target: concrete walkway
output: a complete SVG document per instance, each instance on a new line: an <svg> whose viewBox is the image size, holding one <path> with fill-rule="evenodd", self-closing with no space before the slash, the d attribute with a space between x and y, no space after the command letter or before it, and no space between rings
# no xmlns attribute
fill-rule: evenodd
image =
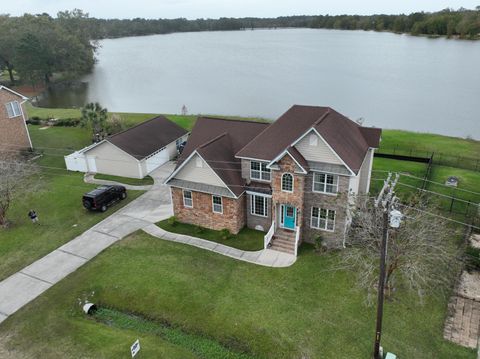
<svg viewBox="0 0 480 359"><path fill-rule="evenodd" d="M168 232L162 229L156 225L152 224L143 228L143 231L155 237L165 240L186 244L211 251L223 255L239 260L259 265L271 267L288 267L295 263L296 257L293 255L282 252L267 249L256 251L245 251L214 242L190 236Z"/></svg>
<svg viewBox="0 0 480 359"><path fill-rule="evenodd" d="M120 185L124 186L127 190L141 190L146 191L150 190L153 186L151 185L131 185L118 182L109 180L97 179L94 176L96 175L93 173L86 173L84 176L84 182L87 183L91 184L108 185Z"/></svg>
<svg viewBox="0 0 480 359"><path fill-rule="evenodd" d="M152 173L155 183L149 191L85 232L81 235L16 273L0 282L0 323L25 305L107 248L124 237L138 230L151 225L172 215L172 209L170 201L170 194L168 188L162 184L165 178L170 174L174 167L174 163L167 163Z"/></svg>

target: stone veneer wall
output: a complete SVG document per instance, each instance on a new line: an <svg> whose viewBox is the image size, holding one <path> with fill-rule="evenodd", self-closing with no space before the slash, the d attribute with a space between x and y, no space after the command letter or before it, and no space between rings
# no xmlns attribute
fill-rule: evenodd
<svg viewBox="0 0 480 359"><path fill-rule="evenodd" d="M180 222L196 225L211 229L218 230L226 229L235 234L239 232L246 224L246 196L242 195L239 199L235 199L226 197L222 197L223 209L223 214L213 213L212 202L212 195L200 192L192 191L193 208L188 208L183 205L183 193L181 188L171 187L174 214Z"/></svg>
<svg viewBox="0 0 480 359"><path fill-rule="evenodd" d="M305 186L305 192L304 211L305 215L302 224L302 240L310 243L314 243L314 238L319 235L323 236L325 245L330 248L335 248L342 247L344 238L347 215L348 191L349 187L349 177L345 176L339 176L339 184L338 188L339 192L337 196L312 192L313 178L313 173L309 172L306 177ZM311 207L317 207L336 211L335 227L333 231L320 230L315 228L311 228Z"/></svg>
<svg viewBox="0 0 480 359"><path fill-rule="evenodd" d="M290 156L286 155L277 163L279 170L272 170L272 201L273 203L272 208L279 208L279 204L288 204L297 208L297 224L301 224L303 221L304 196L305 182L305 175L296 173L294 172L297 168L296 164ZM286 192L282 191L281 186L282 176L284 173L288 173L292 174L294 179L293 188L293 192ZM273 217L278 223L277 214L276 212Z"/></svg>
<svg viewBox="0 0 480 359"><path fill-rule="evenodd" d="M8 114L5 105L10 102L16 101L20 104L23 100L7 90L0 90L0 146L5 145L11 148L14 147L17 149L26 149L30 148L30 144L24 118L22 115L12 118L8 118ZM21 105L23 113L25 113L25 109L23 105Z"/></svg>

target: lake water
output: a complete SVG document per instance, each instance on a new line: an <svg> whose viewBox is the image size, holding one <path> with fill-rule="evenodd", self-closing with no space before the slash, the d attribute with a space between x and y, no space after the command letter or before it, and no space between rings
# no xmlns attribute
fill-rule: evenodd
<svg viewBox="0 0 480 359"><path fill-rule="evenodd" d="M301 29L281 29L228 32L183 33L103 40L94 72L83 80L88 84L71 90L63 90L43 100L42 106L81 106L87 101L98 101L110 111L156 113L180 113L182 106L186 105L189 113L248 116L276 118L294 104L330 106L353 119L364 118L364 125L404 129L480 139L480 42L428 38L373 32Z"/></svg>

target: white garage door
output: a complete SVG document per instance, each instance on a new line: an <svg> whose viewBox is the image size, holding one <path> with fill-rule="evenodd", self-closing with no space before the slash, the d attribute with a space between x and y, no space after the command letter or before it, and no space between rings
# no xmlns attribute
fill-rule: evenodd
<svg viewBox="0 0 480 359"><path fill-rule="evenodd" d="M158 168L160 166L167 162L169 159L169 155L166 147L157 152L146 159L146 166L147 174Z"/></svg>

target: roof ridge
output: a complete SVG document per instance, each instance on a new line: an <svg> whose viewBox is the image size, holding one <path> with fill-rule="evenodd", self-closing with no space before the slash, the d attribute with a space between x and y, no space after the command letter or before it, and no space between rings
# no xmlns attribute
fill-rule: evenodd
<svg viewBox="0 0 480 359"><path fill-rule="evenodd" d="M203 148L207 146L216 141L222 137L229 134L226 132L224 132L210 140L199 146L198 147L197 149Z"/></svg>
<svg viewBox="0 0 480 359"><path fill-rule="evenodd" d="M108 139L112 138L129 131L140 126L160 118L165 119L170 122L178 126L178 127L182 127L170 120L165 116L163 115L159 115L155 117L144 121L137 124L131 127L121 131L117 133L107 137L106 139Z"/></svg>
<svg viewBox="0 0 480 359"><path fill-rule="evenodd" d="M316 127L318 125L330 114L331 110L332 109L328 107L326 112L318 119L316 120L312 126L312 127Z"/></svg>
<svg viewBox="0 0 480 359"><path fill-rule="evenodd" d="M227 121L232 122L232 121L236 122L245 123L264 124L269 124L274 123L265 119L265 121L258 121L245 119L227 118L220 117L204 116L198 116L197 120L200 119L205 119L216 120Z"/></svg>

